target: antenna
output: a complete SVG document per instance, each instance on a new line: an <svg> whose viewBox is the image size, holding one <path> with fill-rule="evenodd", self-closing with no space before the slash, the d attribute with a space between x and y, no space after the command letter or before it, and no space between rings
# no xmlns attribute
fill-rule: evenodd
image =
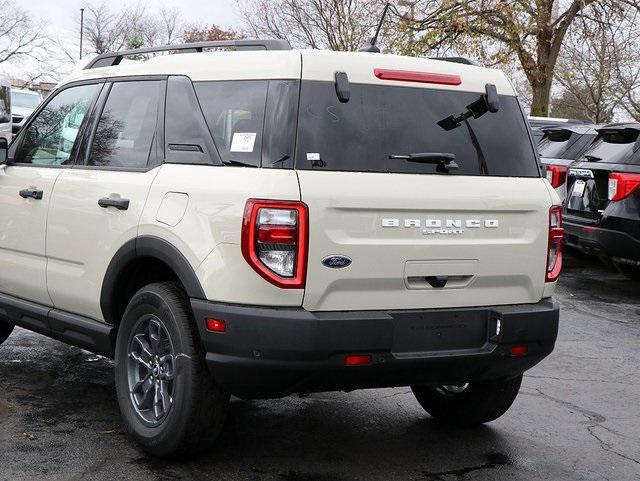
<svg viewBox="0 0 640 481"><path fill-rule="evenodd" d="M368 45L363 46L360 50L360 52L380 53L380 48L376 45L380 31L386 17L388 10L390 6L390 2L387 2L385 6L383 11L382 16L376 30L375 35L371 39Z"/></svg>

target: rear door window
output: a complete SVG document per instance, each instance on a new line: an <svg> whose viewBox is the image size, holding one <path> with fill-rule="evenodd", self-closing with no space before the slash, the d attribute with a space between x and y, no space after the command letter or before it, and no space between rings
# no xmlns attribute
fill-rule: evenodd
<svg viewBox="0 0 640 481"><path fill-rule="evenodd" d="M155 136L158 117L159 101L164 90L163 81L155 80L143 81L126 81L114 83L101 113L92 141L91 151L86 165L112 168L131 169L142 169L146 168Z"/></svg>
<svg viewBox="0 0 640 481"><path fill-rule="evenodd" d="M486 112L476 118L472 116L452 128L450 120L469 112L469 107L482 98L482 93L464 92L421 88L352 84L350 89L351 97L347 103L339 103L334 84L329 82L306 81L302 83L298 133L298 150L296 156L296 169L310 169L365 172L436 173L437 165L390 159L390 155L408 155L414 153L452 153L460 167L451 174L532 177L539 177L537 158L518 100L512 96L500 96L500 109L497 113Z"/></svg>

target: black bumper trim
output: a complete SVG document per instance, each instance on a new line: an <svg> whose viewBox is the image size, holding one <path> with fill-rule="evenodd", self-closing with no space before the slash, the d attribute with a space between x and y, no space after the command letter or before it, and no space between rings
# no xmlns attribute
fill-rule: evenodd
<svg viewBox="0 0 640 481"><path fill-rule="evenodd" d="M564 240L566 245L577 249L587 254L602 257L615 257L634 260L640 260L640 241L625 232L608 229L587 224L581 224L565 220L564 224L565 232Z"/></svg>
<svg viewBox="0 0 640 481"><path fill-rule="evenodd" d="M466 382L516 376L535 365L553 350L558 331L559 307L549 299L535 304L469 308L374 311L310 312L300 308L278 308L224 304L192 299L191 303L206 354L207 363L216 381L233 393L242 397L278 397L297 392L344 390L423 384ZM345 355L367 353L373 356L372 365L351 367L344 366ZM206 331L204 320L208 317L225 320L227 329L224 334ZM522 357L509 357L509 345L527 343L529 353ZM495 336L497 319L501 324L500 334Z"/></svg>

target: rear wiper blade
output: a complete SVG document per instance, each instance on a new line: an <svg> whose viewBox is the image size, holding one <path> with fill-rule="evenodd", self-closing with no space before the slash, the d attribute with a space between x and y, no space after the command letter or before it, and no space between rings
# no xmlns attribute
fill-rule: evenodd
<svg viewBox="0 0 640 481"><path fill-rule="evenodd" d="M434 152L427 152L425 153L412 153L408 155L390 155L388 159L399 160L404 160L410 162L434 164L438 165L437 172L447 172L450 170L455 170L459 169L459 165L455 161L456 156L452 153Z"/></svg>
<svg viewBox="0 0 640 481"><path fill-rule="evenodd" d="M224 165L236 166L247 167L257 167L259 166L253 164L241 162L242 161L228 160L224 160L222 161Z"/></svg>
<svg viewBox="0 0 640 481"><path fill-rule="evenodd" d="M595 156L589 155L585 155L585 158L590 162L597 162L602 160L602 158Z"/></svg>

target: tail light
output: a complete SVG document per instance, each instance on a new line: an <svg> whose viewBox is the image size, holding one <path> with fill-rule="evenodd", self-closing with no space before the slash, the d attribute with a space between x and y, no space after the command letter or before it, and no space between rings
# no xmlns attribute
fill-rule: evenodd
<svg viewBox="0 0 640 481"><path fill-rule="evenodd" d="M609 175L608 186L608 198L612 201L619 201L631 195L640 185L640 174L632 174L616 172Z"/></svg>
<svg viewBox="0 0 640 481"><path fill-rule="evenodd" d="M243 221L241 242L243 256L252 268L267 281L281 288L299 289L304 287L306 276L308 233L308 208L303 202L262 200L250 199L246 204Z"/></svg>
<svg viewBox="0 0 640 481"><path fill-rule="evenodd" d="M553 282L557 280L560 274L562 268L563 246L563 242L564 230L562 220L562 206L551 206L549 213L549 227L548 248L546 282Z"/></svg>
<svg viewBox="0 0 640 481"><path fill-rule="evenodd" d="M566 181L568 168L564 166L550 165L546 165L546 177L549 182L553 188L557 188L563 185Z"/></svg>

